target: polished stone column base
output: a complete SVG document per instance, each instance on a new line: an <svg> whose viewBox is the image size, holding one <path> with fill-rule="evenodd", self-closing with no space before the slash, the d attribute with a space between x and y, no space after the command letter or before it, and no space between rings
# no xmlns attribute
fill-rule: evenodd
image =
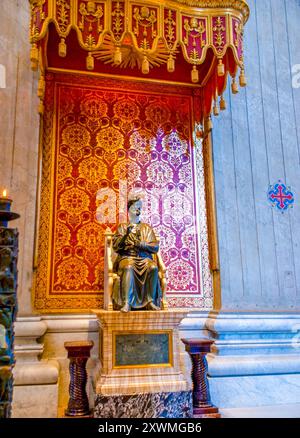
<svg viewBox="0 0 300 438"><path fill-rule="evenodd" d="M192 399L192 391L181 391L183 392L155 393L139 394L133 395L107 396L97 395L95 400L94 417L97 418L193 418Z"/></svg>
<svg viewBox="0 0 300 438"><path fill-rule="evenodd" d="M16 365L13 371L14 377L14 392L12 408L12 418L53 418L57 417L59 363L55 360L39 360L44 348L43 344L37 341L47 331L47 325L42 321L41 317L19 317L15 324L15 347Z"/></svg>
<svg viewBox="0 0 300 438"><path fill-rule="evenodd" d="M193 418L220 418L221 416L218 408L209 406L205 407L205 406L202 408L194 408L193 411Z"/></svg>

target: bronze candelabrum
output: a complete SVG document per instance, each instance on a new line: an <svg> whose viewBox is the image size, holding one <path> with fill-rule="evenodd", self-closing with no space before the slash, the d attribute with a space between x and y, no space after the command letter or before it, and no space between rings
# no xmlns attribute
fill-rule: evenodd
<svg viewBox="0 0 300 438"><path fill-rule="evenodd" d="M19 215L10 211L11 199L3 196L0 200L0 418L9 418L11 415L11 410L13 391L13 378L12 371L15 363L14 354L14 330L13 325L16 318L17 306L17 268L18 246L18 229L8 228L8 222L19 217Z"/></svg>

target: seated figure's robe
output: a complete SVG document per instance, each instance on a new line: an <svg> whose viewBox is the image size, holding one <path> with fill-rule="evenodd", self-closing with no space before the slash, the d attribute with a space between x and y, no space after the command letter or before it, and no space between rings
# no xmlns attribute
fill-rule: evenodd
<svg viewBox="0 0 300 438"><path fill-rule="evenodd" d="M128 224L124 223L119 225L117 230L113 238L113 249L118 255L114 265L114 270L120 277L120 284L116 283L113 292L112 298L117 307L122 307L126 302L134 309L140 309L145 308L151 302L159 307L162 294L158 274L158 269L157 265L153 260L153 254L158 253L159 245L154 232L150 226L144 223L135 224L133 231L126 237Z"/></svg>

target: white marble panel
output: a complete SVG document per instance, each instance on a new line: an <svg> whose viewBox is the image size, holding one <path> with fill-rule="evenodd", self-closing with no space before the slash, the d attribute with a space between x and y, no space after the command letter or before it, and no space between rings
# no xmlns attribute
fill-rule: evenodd
<svg viewBox="0 0 300 438"><path fill-rule="evenodd" d="M53 384L51 385L18 386L14 387L12 410L12 418L57 418L57 406L58 388L58 384Z"/></svg>
<svg viewBox="0 0 300 438"><path fill-rule="evenodd" d="M241 408L221 409L220 412L222 418L300 418L300 404L286 404L282 405L265 406L257 408Z"/></svg>
<svg viewBox="0 0 300 438"><path fill-rule="evenodd" d="M300 374L286 374L284 375L246 376L214 378L209 378L209 383L212 403L220 408L260 407L259 406L299 403L300 397Z"/></svg>

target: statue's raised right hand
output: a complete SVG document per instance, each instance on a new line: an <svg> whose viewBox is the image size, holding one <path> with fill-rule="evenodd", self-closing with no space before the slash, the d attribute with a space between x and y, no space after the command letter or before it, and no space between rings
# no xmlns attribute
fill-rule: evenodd
<svg viewBox="0 0 300 438"><path fill-rule="evenodd" d="M127 228L126 236L127 234L128 236L131 232L133 228L133 225L129 225Z"/></svg>

